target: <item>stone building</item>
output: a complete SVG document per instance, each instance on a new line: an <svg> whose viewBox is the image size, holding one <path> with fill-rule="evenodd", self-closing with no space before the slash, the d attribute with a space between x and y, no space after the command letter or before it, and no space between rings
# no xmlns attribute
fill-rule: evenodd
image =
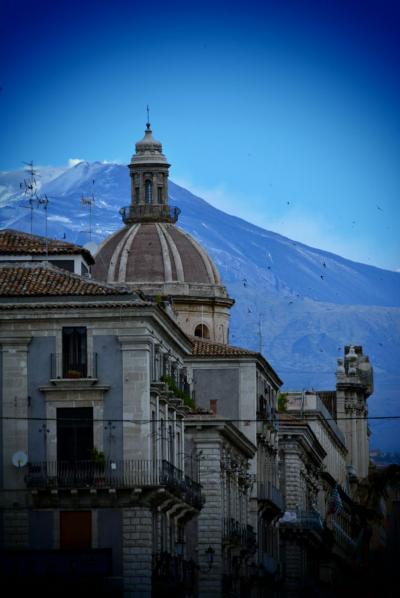
<svg viewBox="0 0 400 598"><path fill-rule="evenodd" d="M366 401L372 390L372 369L367 357L363 355L361 347L347 346L343 359L338 360L336 391L308 391L286 393L285 413L280 414L280 441L281 487L285 497L286 511L279 524L285 586L288 596L326 591L329 587L341 591L355 571L351 569L362 530L362 524L357 503L357 486L368 473L368 434L366 422Z"/></svg>
<svg viewBox="0 0 400 598"><path fill-rule="evenodd" d="M69 243L10 229L4 229L0 231L0 263L13 263L17 266L19 262L28 262L33 264L45 261L59 268L81 275L88 275L91 267L95 262L90 252L86 248Z"/></svg>
<svg viewBox="0 0 400 598"><path fill-rule="evenodd" d="M188 444L188 455L198 455L199 478L206 501L198 517L188 524L188 528L193 530L193 536L188 532L188 538L192 538L192 546L187 550L197 552L197 558L193 557L199 564L199 597L207 598L232 595L243 595L250 590L250 574L252 565L256 559L256 532L250 524L250 504L251 490L255 483L254 477L250 472L250 460L255 456L256 448L236 426L225 418L214 414L194 413L185 417L185 437Z"/></svg>
<svg viewBox="0 0 400 598"><path fill-rule="evenodd" d="M279 567L279 545L277 520L284 510L283 498L279 489L277 393L282 381L267 361L261 354L241 348L192 337L193 345L193 353L186 360L187 374L192 383L195 400L198 406L210 410L219 416L232 420L247 439L257 447L257 452L251 460L249 472L254 478L255 482L251 489L250 508L250 521L256 533L257 541L257 552L253 560L257 566L257 579L265 592L268 586L272 588L277 578Z"/></svg>
<svg viewBox="0 0 400 598"><path fill-rule="evenodd" d="M196 573L194 566L176 546L184 545L187 522L197 514L202 505L200 486L184 469L184 418L189 409L175 393L182 395L185 383L184 360L191 350L191 343L162 306L126 291L87 279L44 262L39 264L10 262L0 265L1 428L2 485L1 489L2 557L2 576L12 580L16 589L26 582L31 591L37 581L41 594L59 592L60 584L72 591L74 583L99 593L111 588L117 596L122 588L125 595L150 596L152 587L166 580L176 593L193 591ZM160 380L164 376L173 381L169 387Z"/></svg>

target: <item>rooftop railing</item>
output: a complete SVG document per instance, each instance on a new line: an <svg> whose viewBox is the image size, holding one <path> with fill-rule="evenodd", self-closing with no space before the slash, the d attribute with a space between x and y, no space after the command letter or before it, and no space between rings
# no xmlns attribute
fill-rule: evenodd
<svg viewBox="0 0 400 598"><path fill-rule="evenodd" d="M164 222L175 223L178 219L181 210L178 207L161 204L143 204L141 205L133 205L122 207L119 211L125 224L130 224L138 222Z"/></svg>
<svg viewBox="0 0 400 598"><path fill-rule="evenodd" d="M103 488L124 489L141 488L163 486L193 506L200 508L202 504L201 485L190 478L172 464L165 460L126 460L122 461L108 461L101 463L93 461L51 461L28 463L27 467L26 482L28 488L35 489L78 489Z"/></svg>

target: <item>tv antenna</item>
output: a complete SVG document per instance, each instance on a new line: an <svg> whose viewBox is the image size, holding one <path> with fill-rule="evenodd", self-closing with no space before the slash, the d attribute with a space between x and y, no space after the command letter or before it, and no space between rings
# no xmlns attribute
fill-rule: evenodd
<svg viewBox="0 0 400 598"><path fill-rule="evenodd" d="M23 189L24 194L27 198L28 205L23 207L30 210L30 232L32 235L33 229L33 212L37 199L38 199L37 194L38 188L37 177L40 176L35 168L34 169L33 161L28 162L23 162L26 166L25 170L28 176L20 184L20 188Z"/></svg>
<svg viewBox="0 0 400 598"><path fill-rule="evenodd" d="M82 194L80 202L81 204L82 205L88 208L89 216L89 241L91 241L92 235L92 209L95 203L94 191L93 190L95 182L95 180L92 180L92 194L90 195L84 195Z"/></svg>
<svg viewBox="0 0 400 598"><path fill-rule="evenodd" d="M41 197L38 194L38 184L37 180L40 176L37 170L34 168L33 161L28 162L23 162L26 166L26 172L29 176L24 179L23 183L20 183L20 188L24 190L24 193L27 198L28 205L23 207L30 210L30 233L33 234L33 212L36 207L38 209L43 207L45 214L45 226L46 248L46 257L48 254L48 243L47 239L48 225L48 210L49 198L45 195Z"/></svg>

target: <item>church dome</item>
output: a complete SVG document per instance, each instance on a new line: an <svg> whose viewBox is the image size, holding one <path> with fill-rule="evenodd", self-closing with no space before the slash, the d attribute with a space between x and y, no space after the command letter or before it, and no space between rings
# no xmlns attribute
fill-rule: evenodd
<svg viewBox="0 0 400 598"><path fill-rule="evenodd" d="M169 165L162 151L162 144L153 138L149 121L143 139L136 143L135 152L128 167L131 181L131 204L121 208L120 213L125 226L104 241L95 255L95 263L91 271L94 279L117 285L125 285L153 296L170 296L173 301L177 322L186 333L224 343L228 343L229 325L229 311L234 302L228 295L226 288L222 284L216 268L205 250L189 235L175 225L181 209L169 205L168 186L168 175Z"/></svg>
<svg viewBox="0 0 400 598"><path fill-rule="evenodd" d="M214 297L227 297L226 291L222 284L219 275L212 261L204 249L189 235L174 225L166 222L138 222L130 226L124 227L108 238L100 247L95 257L96 265L91 269L94 278L116 284L126 284L132 287L155 293L178 295L195 295Z"/></svg>

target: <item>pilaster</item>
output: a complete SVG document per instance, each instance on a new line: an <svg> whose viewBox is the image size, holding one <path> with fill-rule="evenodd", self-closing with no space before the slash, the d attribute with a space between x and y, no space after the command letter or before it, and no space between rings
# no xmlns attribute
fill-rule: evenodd
<svg viewBox="0 0 400 598"><path fill-rule="evenodd" d="M25 489L24 477L22 472L12 464L12 457L18 451L23 451L28 455L28 370L27 366L28 346L31 340L30 336L16 337L0 338L3 369L2 393L3 401L2 409L3 467L3 488L8 489Z"/></svg>
<svg viewBox="0 0 400 598"><path fill-rule="evenodd" d="M152 512L147 508L138 508L124 509L123 514L122 530L123 534L123 566L124 588L124 598L151 598L152 566Z"/></svg>

